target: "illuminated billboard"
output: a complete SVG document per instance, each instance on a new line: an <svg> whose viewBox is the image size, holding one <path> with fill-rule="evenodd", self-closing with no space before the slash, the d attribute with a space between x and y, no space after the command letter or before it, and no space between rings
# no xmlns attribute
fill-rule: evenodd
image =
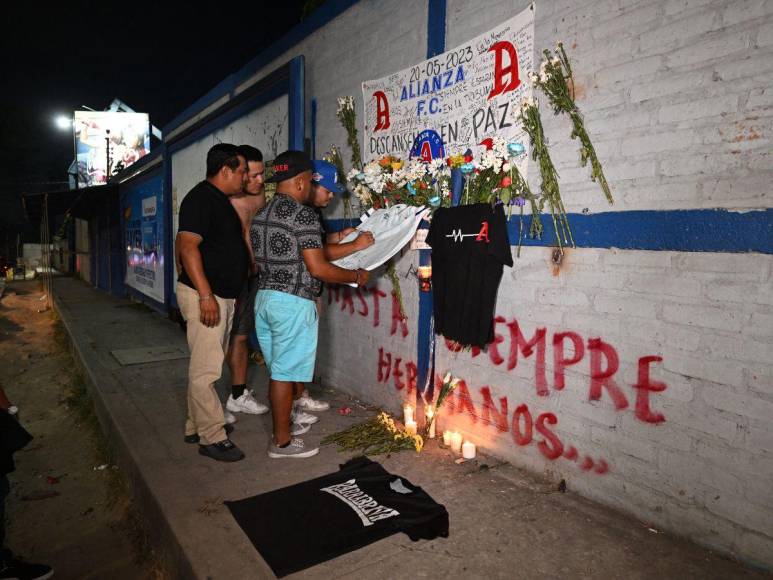
<svg viewBox="0 0 773 580"><path fill-rule="evenodd" d="M109 177L134 163L150 151L150 128L148 114L142 113L75 111L73 123L78 172L78 187L106 184Z"/></svg>

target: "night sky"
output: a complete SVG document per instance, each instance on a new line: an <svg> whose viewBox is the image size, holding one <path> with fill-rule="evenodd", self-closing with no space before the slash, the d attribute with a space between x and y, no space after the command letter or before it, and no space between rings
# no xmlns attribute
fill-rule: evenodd
<svg viewBox="0 0 773 580"><path fill-rule="evenodd" d="M59 130L53 122L57 115L68 115L83 105L99 110L105 109L116 96L138 112L148 112L152 124L160 128L214 86L300 22L304 4L320 4L306 0L284 0L280 2L216 2L206 12L194 4L163 3L71 2L55 3L53 7L33 2L5 3L0 41L3 56L0 74L0 160L2 175L0 182L0 244L22 227L19 195L66 188L67 170L73 156L72 132Z"/></svg>

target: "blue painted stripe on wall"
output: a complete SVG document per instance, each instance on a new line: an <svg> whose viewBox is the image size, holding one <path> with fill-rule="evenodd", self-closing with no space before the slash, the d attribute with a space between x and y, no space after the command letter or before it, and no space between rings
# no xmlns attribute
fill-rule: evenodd
<svg viewBox="0 0 773 580"><path fill-rule="evenodd" d="M697 210L641 211L610 212L586 215L580 214L569 214L569 221L577 247L600 248L613 248L636 250L702 252L754 252L773 254L773 209L740 213L717 209ZM553 224L549 214L542 214L542 220L545 230L541 240L532 240L526 235L532 219L524 215L523 225L524 229L523 246L556 246ZM511 245L518 245L519 218L516 213L508 222L508 229ZM336 219L326 221L326 226L332 231L343 229L350 220Z"/></svg>

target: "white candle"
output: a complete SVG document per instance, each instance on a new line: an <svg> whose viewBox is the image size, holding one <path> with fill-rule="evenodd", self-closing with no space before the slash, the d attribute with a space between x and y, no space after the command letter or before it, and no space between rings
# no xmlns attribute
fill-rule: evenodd
<svg viewBox="0 0 773 580"><path fill-rule="evenodd" d="M464 459L474 459L476 455L476 448L475 444L467 440L462 446L462 455Z"/></svg>
<svg viewBox="0 0 773 580"><path fill-rule="evenodd" d="M453 432L449 430L445 430L443 433L443 442L445 446L451 446Z"/></svg>
<svg viewBox="0 0 773 580"><path fill-rule="evenodd" d="M462 442L463 442L463 438L461 433L455 431L452 435L451 445L454 452L458 453L461 452Z"/></svg>
<svg viewBox="0 0 773 580"><path fill-rule="evenodd" d="M428 437L430 439L434 439L436 435L436 422L437 421L433 420L434 414L434 408L430 406L426 410L426 420L429 424Z"/></svg>
<svg viewBox="0 0 773 580"><path fill-rule="evenodd" d="M403 410L404 408L404 423L407 425L408 422L414 420L414 412L413 407L409 404L405 404Z"/></svg>
<svg viewBox="0 0 773 580"><path fill-rule="evenodd" d="M417 432L417 424L415 421L411 420L410 421L406 421L405 425L406 429L406 432L411 435L415 435Z"/></svg>

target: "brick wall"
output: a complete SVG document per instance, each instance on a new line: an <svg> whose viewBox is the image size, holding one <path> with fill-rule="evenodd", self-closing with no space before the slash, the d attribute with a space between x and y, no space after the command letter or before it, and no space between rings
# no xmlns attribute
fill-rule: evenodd
<svg viewBox="0 0 773 580"><path fill-rule="evenodd" d="M773 259L769 254L614 250L610 248L570 249L559 269L551 263L549 247L525 247L500 287L496 329L502 340L486 352L451 352L441 340L437 346L438 371L450 370L466 382L440 420L441 425L461 429L487 452L567 483L570 489L633 514L656 527L672 530L753 562L773 567ZM769 208L773 166L770 158L773 111L773 3L767 1L669 0L593 0L582 3L559 0L539 2L536 7L536 47L548 47L560 39L568 47L576 72L579 103L613 189L616 205L608 207L599 189L577 165L577 149L565 120L543 112L569 213L583 212L720 208L743 212ZM409 271L418 259L408 250L398 261L408 318L405 329L395 318L388 281L375 280L368 292L332 291L326 295L317 371L323 380L366 400L396 411L409 394L416 356L417 286ZM361 102L360 83L406 67L426 57L427 3L363 0L256 75L259 76L297 54L306 55L307 96L318 101L317 152L323 152L332 143L345 144L345 136L334 116L337 96L352 94ZM527 7L525 0L447 0L447 45L449 49ZM539 184L536 170L530 172L533 188Z"/></svg>

